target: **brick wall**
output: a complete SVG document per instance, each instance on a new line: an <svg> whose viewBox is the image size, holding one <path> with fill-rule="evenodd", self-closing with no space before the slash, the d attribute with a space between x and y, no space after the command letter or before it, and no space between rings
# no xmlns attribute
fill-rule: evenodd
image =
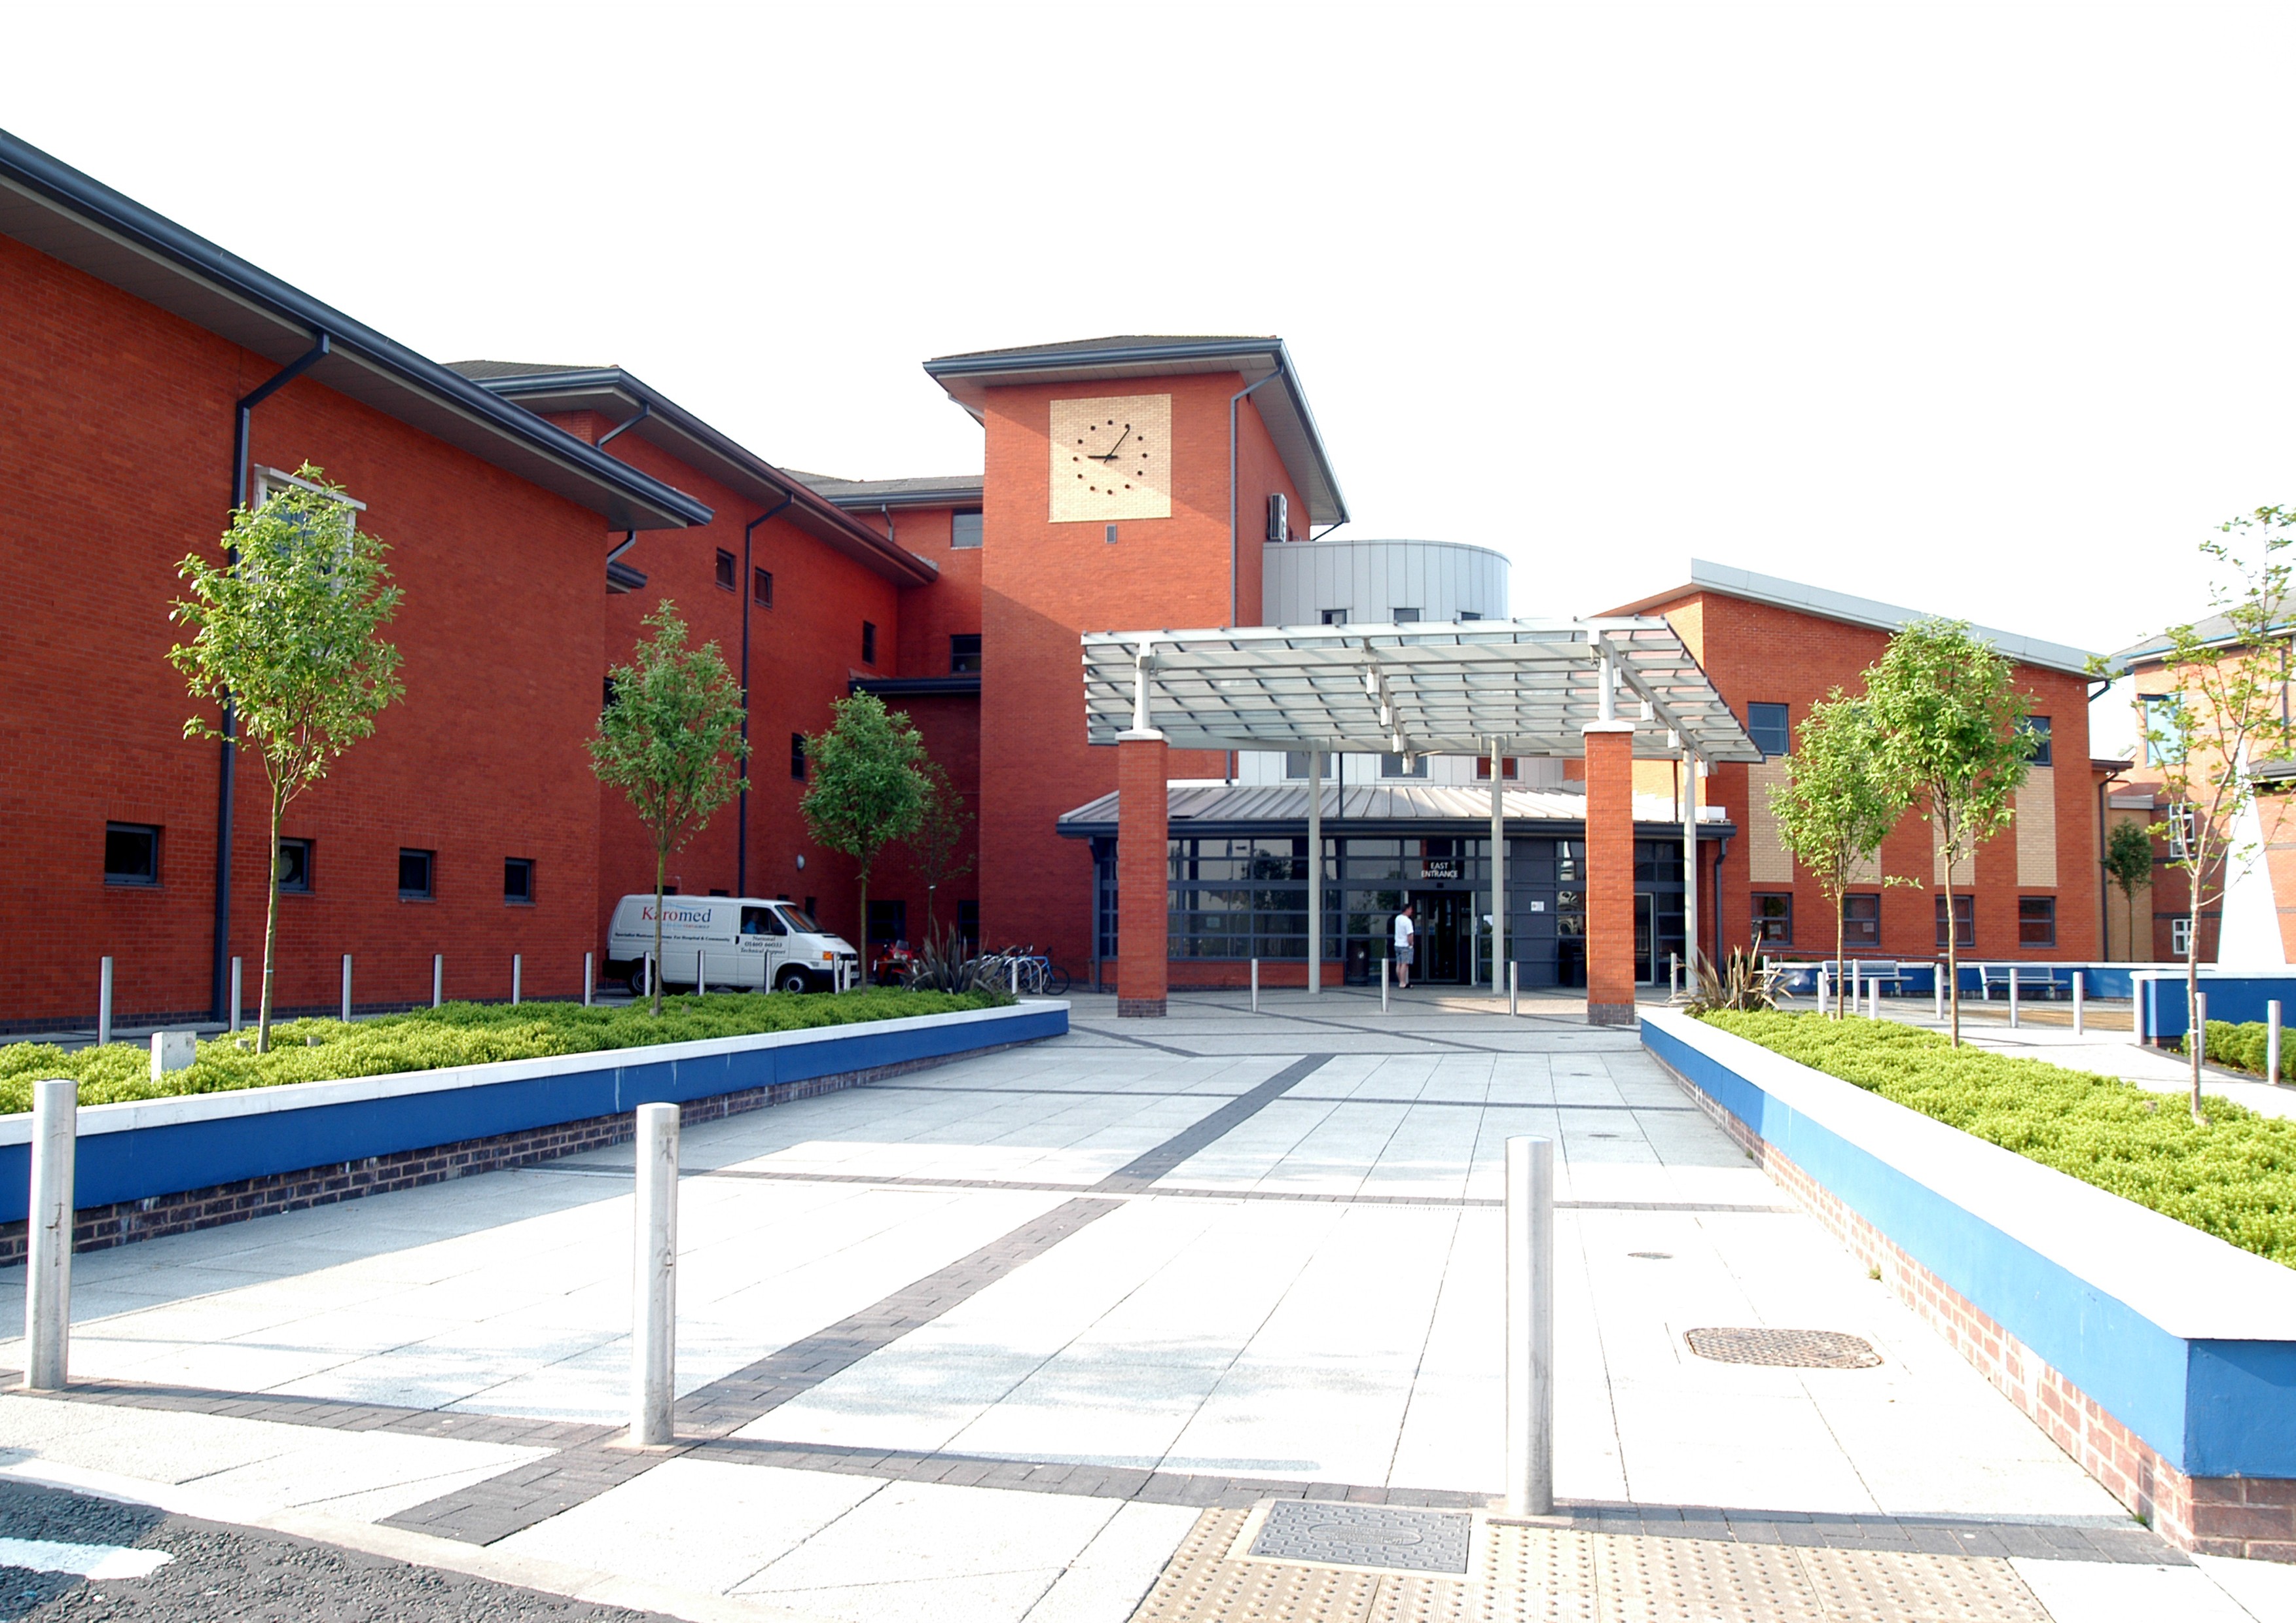
<svg viewBox="0 0 2296 1623"><path fill-rule="evenodd" d="M1119 818L1118 874L1119 961L1116 968L1119 1015L1162 1015L1166 1011L1168 993L1168 873L1167 785L1169 753L1162 739L1134 737L1119 743Z"/></svg>
<svg viewBox="0 0 2296 1623"><path fill-rule="evenodd" d="M1617 731L1587 730L1584 741L1587 783L1587 1019L1597 1024L1633 1024L1636 988L1632 725L1621 723Z"/></svg>

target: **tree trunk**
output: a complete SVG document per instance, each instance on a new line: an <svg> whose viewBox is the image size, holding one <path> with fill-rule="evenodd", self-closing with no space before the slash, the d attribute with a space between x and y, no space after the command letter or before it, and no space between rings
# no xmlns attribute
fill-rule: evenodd
<svg viewBox="0 0 2296 1623"><path fill-rule="evenodd" d="M870 947L867 913L870 871L870 863L865 859L857 868L858 909L858 932L863 939L857 945L857 977L865 980L871 971L868 958Z"/></svg>
<svg viewBox="0 0 2296 1623"><path fill-rule="evenodd" d="M1846 955L1846 917L1844 895L1837 894L1835 898L1836 911L1836 963L1834 1016L1838 1020L1845 1018L1841 993L1845 982Z"/></svg>
<svg viewBox="0 0 2296 1623"><path fill-rule="evenodd" d="M660 916L665 893L667 846L657 842L657 878L655 896L653 953L648 977L648 988L651 999L650 1015L657 1019L660 1013L663 959L661 951L662 928Z"/></svg>
<svg viewBox="0 0 2296 1623"><path fill-rule="evenodd" d="M267 1053L272 1018L278 893L278 857L281 824L283 814L283 797L275 783L272 789L269 825L270 859L266 868L268 875L266 926L261 975L262 979L256 1053Z"/></svg>
<svg viewBox="0 0 2296 1623"><path fill-rule="evenodd" d="M1956 916L1951 873L1953 864L1952 842L1949 839L1941 845L1945 857L1943 894L1946 904L1944 911L1946 928L1950 1044L1956 1047L1960 1045L1957 959L1957 920Z"/></svg>
<svg viewBox="0 0 2296 1623"><path fill-rule="evenodd" d="M2197 992L2197 961L2201 913L2201 894L2199 863L2194 864L2193 883L2188 893L2189 909L2186 961L2187 1020L2187 1046L2190 1074L2190 1110L2194 1125L2207 1125L2202 1111L2202 1053L2205 1042L2205 1030L2201 1020Z"/></svg>

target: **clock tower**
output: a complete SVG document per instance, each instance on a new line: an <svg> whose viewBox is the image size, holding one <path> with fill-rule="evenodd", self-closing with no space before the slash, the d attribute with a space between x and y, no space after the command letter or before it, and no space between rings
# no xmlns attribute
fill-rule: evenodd
<svg viewBox="0 0 2296 1623"><path fill-rule="evenodd" d="M1116 751L1086 744L1079 635L1088 630L1260 624L1260 547L1280 510L1289 539L1307 539L1307 526L1344 522L1345 508L1290 356L1279 339L1121 337L940 357L925 368L984 427L980 878L984 947L1032 944L1085 982L1094 963L1095 856L1083 842L1057 838L1058 817L1117 788ZM1224 753L1173 751L1169 777L1220 779L1231 769Z"/></svg>

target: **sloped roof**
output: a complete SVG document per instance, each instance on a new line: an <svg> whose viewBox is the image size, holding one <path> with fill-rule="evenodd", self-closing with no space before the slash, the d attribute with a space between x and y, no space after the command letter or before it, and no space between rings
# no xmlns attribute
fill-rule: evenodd
<svg viewBox="0 0 2296 1623"><path fill-rule="evenodd" d="M861 480L789 470L790 474L831 503L849 511L886 507L922 507L978 505L982 499L985 478L980 473Z"/></svg>
<svg viewBox="0 0 2296 1623"><path fill-rule="evenodd" d="M1489 825L1489 786L1440 785L1379 778L1367 783L1325 784L1322 815L1328 822L1364 823L1442 821ZM1303 781L1279 784L1174 783L1168 785L1168 810L1174 834L1185 833L1181 824L1306 824L1309 785ZM1583 823L1587 811L1584 786L1566 785L1541 789L1511 788L1502 790L1504 816L1510 821ZM1113 832L1118 824L1119 794L1112 791L1064 814L1058 820L1061 832L1071 836ZM1679 807L1671 797L1636 793L1633 812L1636 823L1680 826ZM1724 808L1706 806L1699 810L1702 824L1727 826Z"/></svg>

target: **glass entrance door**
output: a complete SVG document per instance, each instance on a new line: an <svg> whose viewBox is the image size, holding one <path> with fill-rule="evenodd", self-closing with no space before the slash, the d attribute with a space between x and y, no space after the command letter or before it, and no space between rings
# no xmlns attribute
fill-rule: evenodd
<svg viewBox="0 0 2296 1623"><path fill-rule="evenodd" d="M1419 891L1411 894L1416 909L1418 960L1413 980L1431 984L1464 984L1471 947L1472 897L1464 893Z"/></svg>
<svg viewBox="0 0 2296 1623"><path fill-rule="evenodd" d="M1655 898L1651 892L1640 891L1635 896L1635 946L1637 980L1644 984L1654 984L1657 977L1655 920Z"/></svg>

